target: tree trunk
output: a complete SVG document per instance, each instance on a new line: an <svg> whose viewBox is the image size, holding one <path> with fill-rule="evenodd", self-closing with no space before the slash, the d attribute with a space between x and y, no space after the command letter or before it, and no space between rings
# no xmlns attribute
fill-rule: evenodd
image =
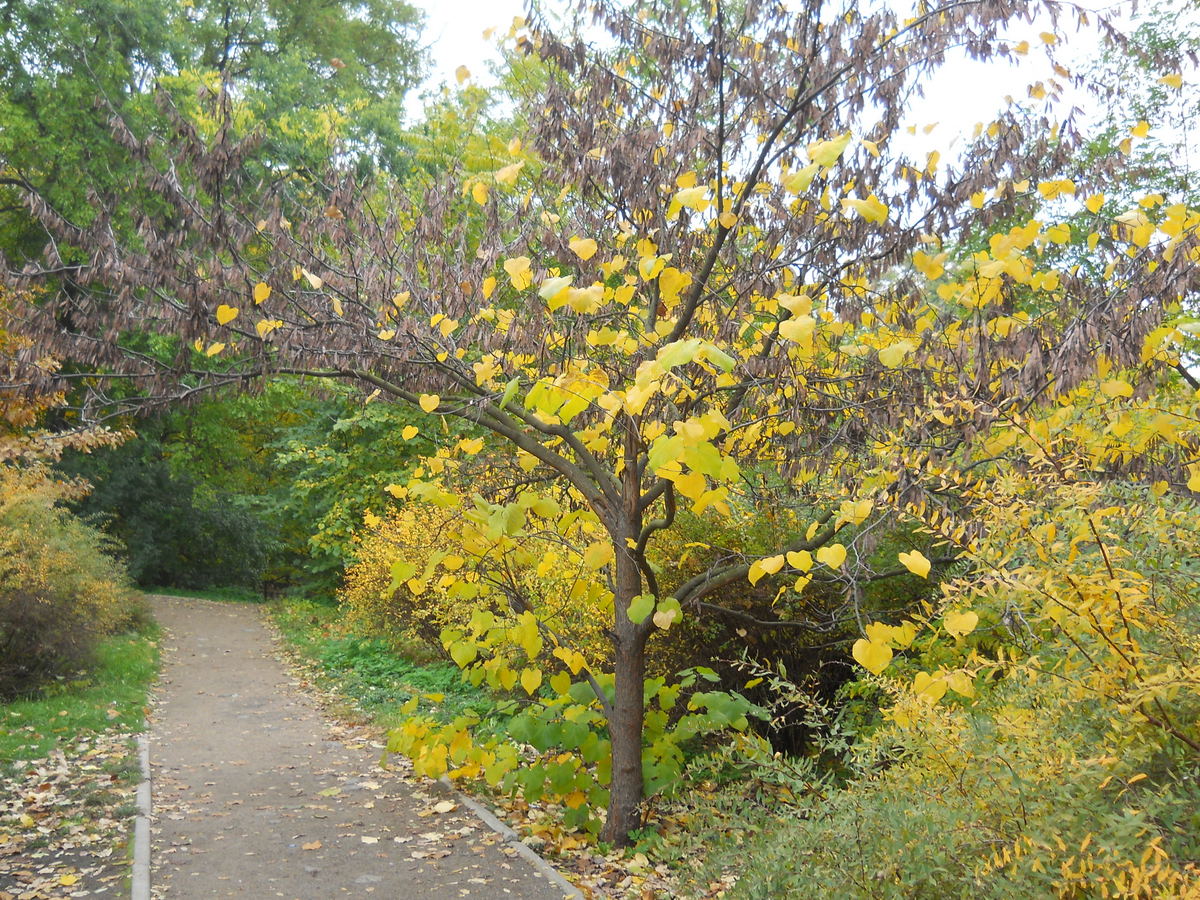
<svg viewBox="0 0 1200 900"><path fill-rule="evenodd" d="M638 475L636 429L628 428L625 437L625 464L622 476L622 505L609 528L615 552L614 617L613 635L614 651L614 697L608 728L612 751L612 771L608 812L601 839L618 846L630 844L630 832L642 825L640 816L643 797L642 744L644 709L645 652L649 631L649 621L637 624L628 619L630 601L642 592L642 577L631 548L641 530L640 487Z"/></svg>
<svg viewBox="0 0 1200 900"><path fill-rule="evenodd" d="M617 552L617 590L615 594L614 700L608 726L612 750L612 772L607 820L600 838L619 847L630 844L629 832L641 826L640 809L643 798L642 744L644 709L645 650L647 633L628 619L627 611L630 601L640 592L641 578L628 552Z"/></svg>

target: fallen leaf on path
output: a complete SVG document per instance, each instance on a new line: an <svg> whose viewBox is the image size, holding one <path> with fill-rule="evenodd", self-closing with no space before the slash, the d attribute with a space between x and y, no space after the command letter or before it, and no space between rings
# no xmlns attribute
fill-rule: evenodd
<svg viewBox="0 0 1200 900"><path fill-rule="evenodd" d="M318 840L302 844L302 849L306 851L311 851L321 849L322 845L321 841Z"/></svg>

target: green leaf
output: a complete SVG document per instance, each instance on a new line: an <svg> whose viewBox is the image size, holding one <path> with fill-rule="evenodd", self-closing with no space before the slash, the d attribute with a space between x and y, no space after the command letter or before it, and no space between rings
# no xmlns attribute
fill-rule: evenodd
<svg viewBox="0 0 1200 900"><path fill-rule="evenodd" d="M634 598L630 603L628 610L628 616L630 620L636 624L641 624L653 611L655 607L655 597L651 594L642 594Z"/></svg>

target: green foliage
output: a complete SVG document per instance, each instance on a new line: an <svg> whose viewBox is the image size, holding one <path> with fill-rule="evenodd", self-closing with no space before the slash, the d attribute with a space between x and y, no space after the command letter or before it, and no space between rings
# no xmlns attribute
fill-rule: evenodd
<svg viewBox="0 0 1200 900"><path fill-rule="evenodd" d="M435 657L421 644L359 636L347 628L333 606L289 596L272 606L272 616L289 642L314 664L335 690L353 700L362 710L383 725L396 725L403 717L398 707L417 697L425 701L433 716L445 722L465 714L479 721L496 720L493 711L494 702L488 693L464 682L457 668Z"/></svg>
<svg viewBox="0 0 1200 900"><path fill-rule="evenodd" d="M0 704L0 767L45 757L57 742L70 742L87 733L97 733L114 728L126 731L142 730L148 689L158 672L157 629L143 622L136 631L102 638L95 650L95 666L83 677L57 681L37 697Z"/></svg>
<svg viewBox="0 0 1200 900"><path fill-rule="evenodd" d="M431 452L433 445L427 435L441 428L437 420L405 407L383 402L366 404L344 389L337 389L329 400L301 400L294 423L278 432L268 447L274 452L275 505L286 534L300 539L303 557L298 563L308 580L310 589L331 591L356 555L355 535L368 514L382 515L388 502L387 485L406 482L422 456Z"/></svg>
<svg viewBox="0 0 1200 900"><path fill-rule="evenodd" d="M139 584L200 588L231 585L255 587L261 582L271 538L262 521L239 495L205 494L186 473L176 473L165 457L161 441L149 435L110 449L86 454L68 454L61 463L62 470L87 479L94 486L91 492L73 505L80 515L103 522L108 530L123 546L130 575Z"/></svg>

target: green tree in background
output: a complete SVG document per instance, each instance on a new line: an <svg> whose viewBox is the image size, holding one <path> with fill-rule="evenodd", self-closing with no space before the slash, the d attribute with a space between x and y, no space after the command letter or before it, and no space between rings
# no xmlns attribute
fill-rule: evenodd
<svg viewBox="0 0 1200 900"><path fill-rule="evenodd" d="M185 115L194 114L202 131L207 127L196 101L225 82L237 102L239 130L262 134L256 157L264 172L284 173L323 163L336 139L340 153L391 169L403 168L406 157L401 140L403 96L419 81L424 60L417 38L422 14L403 0L188 0L178 3L161 0L92 0L86 3L35 0L5 5L0 15L0 212L0 249L17 260L42 251L46 233L32 222L17 199L21 190L33 190L70 222L87 223L93 215L89 197L127 184L132 159L114 138L110 123L117 114L135 133L152 133L165 119L151 96L156 87L170 91Z"/></svg>

